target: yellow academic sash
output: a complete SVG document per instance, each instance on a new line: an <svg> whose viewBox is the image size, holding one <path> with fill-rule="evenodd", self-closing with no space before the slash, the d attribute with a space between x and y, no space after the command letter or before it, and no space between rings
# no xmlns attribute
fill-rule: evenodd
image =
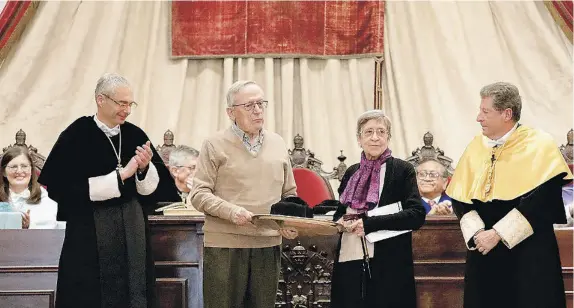
<svg viewBox="0 0 574 308"><path fill-rule="evenodd" d="M485 202L495 200L512 200L534 189L557 175L562 175L564 180L571 180L573 176L552 137L544 132L520 125L509 137L504 144L495 148L489 147L485 141L485 137L481 134L476 136L467 147L456 167L454 174L447 188L446 193L451 198L461 202L471 204L473 199Z"/></svg>

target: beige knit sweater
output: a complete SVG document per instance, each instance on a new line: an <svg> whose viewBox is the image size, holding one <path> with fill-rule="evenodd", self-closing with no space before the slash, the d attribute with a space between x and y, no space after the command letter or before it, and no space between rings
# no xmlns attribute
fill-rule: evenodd
<svg viewBox="0 0 574 308"><path fill-rule="evenodd" d="M281 237L277 231L267 227L251 225L238 226L231 222L233 215L243 207L255 214L269 214L271 205L277 202L283 197L296 196L296 186L286 146L284 140L276 133L265 131L263 145L256 155L249 152L240 139L230 128L217 133L206 140L201 149L197 164L197 170L190 196L191 203L198 210L205 213L204 236L204 247L242 248L258 248L275 246L281 244Z"/></svg>

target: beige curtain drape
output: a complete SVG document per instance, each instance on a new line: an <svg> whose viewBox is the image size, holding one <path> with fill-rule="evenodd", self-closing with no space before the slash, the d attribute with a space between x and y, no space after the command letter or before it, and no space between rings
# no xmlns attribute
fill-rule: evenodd
<svg viewBox="0 0 574 308"><path fill-rule="evenodd" d="M358 161L359 153L354 134L356 116L373 106L374 60L248 59L175 60L169 59L168 30L169 2L42 2L35 18L0 69L0 147L14 143L14 135L20 127L28 133L28 143L37 147L42 154L47 155L60 131L78 116L94 114L93 91L97 78L105 72L118 72L127 76L135 86L135 98L141 105L128 119L145 129L155 144L160 144L167 128L175 132L177 144L186 144L199 148L203 139L210 134L229 125L225 112L225 89L237 78L252 78L262 85L271 103L266 118L268 128L281 134L291 147L293 135L298 133L305 137L305 145L324 161L326 170L336 166L340 149L344 150L348 165ZM572 45L565 38L541 2L407 2L389 1L387 5L383 105L393 122L394 135L391 144L395 157L406 157L422 143L422 136L427 130L435 134L435 143L456 161L478 128L474 121L479 102L478 91L484 84L500 80L514 82L520 87L524 100L523 123L549 131L561 144L572 123Z"/></svg>
<svg viewBox="0 0 574 308"><path fill-rule="evenodd" d="M422 136L427 130L435 135L435 143L450 157L457 161L472 137L481 131L475 120L480 102L479 90L482 86L497 81L508 81L519 86L523 100L522 123L545 130L554 136L559 144L565 143L567 131L573 126L572 87L572 43L567 40L552 18L543 2L527 1L444 1L428 2L388 1L386 9L385 76L384 105L394 124L395 130L392 146L397 154L403 157L422 144Z"/></svg>
<svg viewBox="0 0 574 308"><path fill-rule="evenodd" d="M349 163L358 161L359 153L354 134L356 116L373 106L374 59L348 60L274 59L255 59L171 60L169 56L169 2L42 2L34 21L27 28L22 39L4 63L0 71L0 146L14 143L14 135L20 127L28 134L27 143L35 145L42 154L47 155L60 132L77 117L96 113L93 93L97 79L105 72L117 72L126 76L134 84L136 101L140 104L128 120L143 128L155 144L163 144L163 134L168 128L175 133L175 144L186 144L199 149L206 136L230 125L225 110L225 91L236 79L253 79L262 85L271 103L266 116L266 127L282 135L289 147L293 146L292 139L299 132L305 139L305 146L313 151L329 170L336 166L339 150L344 150Z"/></svg>

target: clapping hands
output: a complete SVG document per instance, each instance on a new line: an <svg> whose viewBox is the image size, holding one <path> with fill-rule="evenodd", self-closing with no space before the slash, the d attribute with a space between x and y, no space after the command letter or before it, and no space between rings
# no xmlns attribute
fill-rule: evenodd
<svg viewBox="0 0 574 308"><path fill-rule="evenodd" d="M120 176L122 180L123 181L131 177L137 172L138 168L138 163L135 158L134 156L128 163L127 165L120 170Z"/></svg>
<svg viewBox="0 0 574 308"><path fill-rule="evenodd" d="M432 206L431 210L429 211L428 215L448 215L453 213L452 205L451 201L446 200L446 201L439 202L438 204Z"/></svg>
<svg viewBox="0 0 574 308"><path fill-rule="evenodd" d="M30 226L30 210L28 210L24 213L22 213L22 229L28 229Z"/></svg>
<svg viewBox="0 0 574 308"><path fill-rule="evenodd" d="M148 166L153 156L153 152L151 149L150 141L147 141L145 144L136 148L135 155L130 160L126 166L121 169L120 174L122 181L133 176L138 170L145 170Z"/></svg>
<svg viewBox="0 0 574 308"><path fill-rule="evenodd" d="M148 141L142 146L138 146L136 149L136 154L134 157L136 161L138 164L138 169L141 170L145 170L148 166L153 156L153 151L151 150L151 146L150 141Z"/></svg>

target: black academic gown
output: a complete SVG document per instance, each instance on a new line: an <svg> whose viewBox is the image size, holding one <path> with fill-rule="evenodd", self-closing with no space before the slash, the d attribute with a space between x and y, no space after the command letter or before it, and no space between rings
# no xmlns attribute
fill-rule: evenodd
<svg viewBox="0 0 574 308"><path fill-rule="evenodd" d="M363 273L361 260L338 263L341 240L339 240L334 266L332 279L331 308L416 308L416 295L412 249L412 232L395 237L374 243L374 255L370 263L372 279L366 282L366 302L361 300L362 293L361 288ZM377 206L382 206L401 201L403 209L400 213L364 219L364 229L366 234L380 230L417 230L424 224L426 213L418 190L414 167L409 163L396 158L387 159L383 189ZM349 167L342 179L338 192L342 194L350 178L359 169L359 163ZM334 216L334 222L346 213L346 207L340 205Z"/></svg>
<svg viewBox="0 0 574 308"><path fill-rule="evenodd" d="M553 223L566 223L561 187L565 182L561 174L520 197L510 201L494 200L486 203L474 200L473 204L462 203L456 200L452 200L454 210L459 219L465 214L473 210L477 211L488 230L514 208L518 209L529 222L535 232L510 250L501 241L486 256L475 250L469 250L467 254L465 275L464 308L566 308L565 293L558 247L553 227ZM474 240L470 239L469 246L474 247Z"/></svg>
<svg viewBox="0 0 574 308"><path fill-rule="evenodd" d="M48 196L58 203L58 220L67 222L64 241L60 257L56 301L56 308L88 307L93 308L141 308L156 307L154 264L149 239L149 229L145 211L151 212L157 201L179 201L175 185L159 155L152 146L154 154L152 161L158 172L160 181L154 193L145 197L138 194L134 177L125 180L120 190L122 197L96 202L90 201L88 178L107 174L115 170L118 161L107 137L97 126L93 117L81 117L62 132L47 159L39 179L40 184L47 186ZM135 125L127 122L121 126L122 143L121 148L121 161L124 167L135 154L136 147L144 144L149 139L143 131ZM119 134L111 138L117 150L119 145Z"/></svg>

